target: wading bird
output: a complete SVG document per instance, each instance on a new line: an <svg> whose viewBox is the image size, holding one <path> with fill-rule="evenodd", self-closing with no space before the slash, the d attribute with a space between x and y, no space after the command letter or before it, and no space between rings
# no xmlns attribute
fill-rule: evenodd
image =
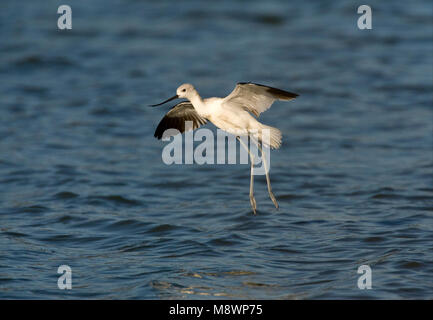
<svg viewBox="0 0 433 320"><path fill-rule="evenodd" d="M238 83L233 91L225 98L212 98L202 99L194 87L190 84L183 84L177 88L176 95L159 104L151 105L153 107L161 105L178 98L186 98L190 102L181 102L168 111L157 127L154 136L159 139L169 136L164 133L169 129L177 129L181 133L190 128L185 128L185 121L192 121L193 125L190 129L194 130L209 121L219 128L235 135L239 141L248 152L251 161L250 190L250 201L254 214L256 214L256 202L253 192L254 179L253 178L254 158L247 146L240 138L240 136L248 136L257 146L261 153L266 175L267 186L269 195L276 208L278 209L278 203L272 191L267 165L260 144L276 149L280 148L282 136L280 130L263 124L256 120L260 114L270 108L275 100L289 101L297 97L297 94L267 86L253 83Z"/></svg>

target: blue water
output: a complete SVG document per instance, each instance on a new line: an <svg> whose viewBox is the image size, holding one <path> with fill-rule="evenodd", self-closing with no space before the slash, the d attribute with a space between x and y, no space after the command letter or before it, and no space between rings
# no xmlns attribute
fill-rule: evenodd
<svg viewBox="0 0 433 320"><path fill-rule="evenodd" d="M358 1L133 1L107 0L85 1L0 1L0 298L220 299L251 298L280 299L433 299L433 113L432 108L433 12L432 1L369 1L373 14L373 30L360 30L356 27ZM260 117L262 122L280 128L284 135L283 146L271 154L271 180L280 208L277 212L267 194L264 176L257 176L254 185L259 214L253 216L249 202L249 165L165 165L160 157L165 143L153 138L154 129L169 107L147 108L173 95L180 83L191 82L204 97L227 95L238 81L255 81L301 94L292 102L278 102ZM72 5L73 30L57 30L57 7L62 4ZM57 289L57 268L64 263L72 268L72 290ZM372 268L372 290L359 290L357 268L365 263Z"/></svg>

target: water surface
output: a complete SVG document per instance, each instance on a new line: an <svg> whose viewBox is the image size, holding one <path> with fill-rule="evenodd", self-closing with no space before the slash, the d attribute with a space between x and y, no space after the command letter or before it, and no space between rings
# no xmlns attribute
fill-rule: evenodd
<svg viewBox="0 0 433 320"><path fill-rule="evenodd" d="M57 30L57 1L1 1L0 8L0 298L218 299L354 299L358 298L389 299L433 298L432 74L432 1L393 2L369 1L373 11L373 30L357 29L357 1L308 2L304 1L217 1L159 2L105 0L72 2L73 30ZM254 217L249 206L249 165L165 165L160 158L165 143L153 138L153 132L168 106L157 109L145 107L172 96L178 84L192 82L203 96L226 96L238 81L254 81L299 93L301 97L288 103L278 102L260 118L265 123L280 128L285 138L281 149L271 154L271 181L281 209L275 210L267 194L264 176L256 177L255 185L258 214ZM73 269L73 290L64 291L57 289L57 268L64 263ZM373 269L373 290L359 290L357 268L365 263Z"/></svg>

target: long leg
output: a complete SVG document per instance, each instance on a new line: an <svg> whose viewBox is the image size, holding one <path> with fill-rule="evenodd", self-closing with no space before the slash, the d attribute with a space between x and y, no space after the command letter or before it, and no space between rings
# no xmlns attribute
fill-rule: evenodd
<svg viewBox="0 0 433 320"><path fill-rule="evenodd" d="M251 153L247 145L241 140L239 136L237 136L237 138L242 146L246 149L250 157L251 166L250 177L250 193L249 195L250 199L250 203L254 213L255 216L256 214L256 201L253 193L254 177L253 171L254 165L254 157Z"/></svg>
<svg viewBox="0 0 433 320"><path fill-rule="evenodd" d="M252 138L251 138L260 150L262 160L264 165L266 176L268 192L271 199L277 209L279 208L279 206L275 197L272 191L272 189L269 176L267 164L266 160L261 147L259 142Z"/></svg>

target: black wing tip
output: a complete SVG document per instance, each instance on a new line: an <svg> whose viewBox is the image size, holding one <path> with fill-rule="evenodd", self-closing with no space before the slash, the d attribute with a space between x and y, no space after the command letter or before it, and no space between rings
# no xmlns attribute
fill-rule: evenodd
<svg viewBox="0 0 433 320"><path fill-rule="evenodd" d="M163 126L163 118L160 123L158 125L155 131L154 136L156 139L160 140L163 138L163 134L166 129L170 129ZM193 105L188 101L181 101L173 106L170 110L175 109L173 108L179 107L185 105ZM165 116L166 116L168 112L167 112Z"/></svg>
<svg viewBox="0 0 433 320"><path fill-rule="evenodd" d="M191 102L187 101L182 101L177 104L170 109L165 115L158 125L153 136L159 140L164 139L175 135L179 133L181 134L185 132L186 128L185 123L187 121L193 121L193 130L198 128L206 123L206 119L198 115L195 110ZM167 135L165 131L169 129L175 129L179 132L175 134L168 133ZM183 112L183 114L179 114L179 112Z"/></svg>
<svg viewBox="0 0 433 320"><path fill-rule="evenodd" d="M263 87L265 88L272 94L279 96L279 97L284 99L285 98L294 99L299 96L299 94L290 92L276 88L261 84L250 82L239 82L238 85L245 85L250 84Z"/></svg>
<svg viewBox="0 0 433 320"><path fill-rule="evenodd" d="M162 134L163 133L159 132L158 128L157 128L154 134L154 137L158 139L159 141L162 137Z"/></svg>

